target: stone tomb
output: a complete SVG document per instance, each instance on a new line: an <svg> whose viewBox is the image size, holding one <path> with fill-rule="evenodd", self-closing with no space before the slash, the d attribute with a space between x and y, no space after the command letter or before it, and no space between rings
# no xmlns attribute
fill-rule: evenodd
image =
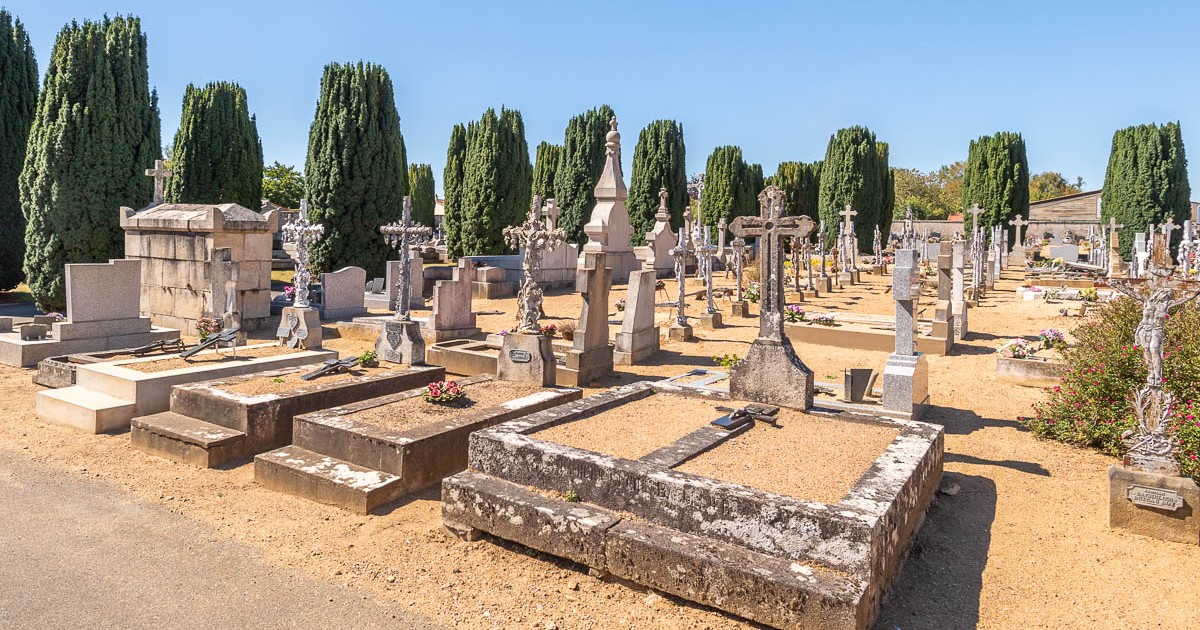
<svg viewBox="0 0 1200 630"><path fill-rule="evenodd" d="M323 350L287 351L279 349L276 342L228 349L203 351L191 358L192 365L154 371L153 362L177 360L177 355L147 357L77 366L75 386L38 392L36 396L36 410L39 417L46 421L74 427L90 433L100 433L128 429L132 418L168 411L171 388L176 385L320 362L338 356L335 352Z"/></svg>
<svg viewBox="0 0 1200 630"><path fill-rule="evenodd" d="M364 284L364 307L392 311L396 310L396 304L398 289L396 284L400 269L400 260L389 260L386 264L385 278L376 278ZM410 280L411 284L410 301L410 310L416 310L425 309L425 275L424 262L418 252L412 251L410 255Z"/></svg>
<svg viewBox="0 0 1200 630"><path fill-rule="evenodd" d="M150 206L137 211L127 207L121 208L120 226L125 230L125 252L127 258L141 260L141 311L152 319L155 324L179 329L188 335L196 335L195 321L209 312L222 312L225 305L214 305L209 271L214 250L225 248L230 252L230 261L237 266L236 304L240 310L242 327L246 330L255 330L267 325L270 318L272 253L272 239L278 228L278 217L272 212L263 215L236 204L181 204L165 203Z"/></svg>
<svg viewBox="0 0 1200 630"><path fill-rule="evenodd" d="M296 416L293 428L293 444L255 457L255 479L265 487L365 514L404 495L439 482L444 477L466 468L468 437L477 430L579 399L582 393L577 389L544 388L500 382L487 375L460 380L469 398L496 401L468 406L445 405L423 401L421 388Z"/></svg>
<svg viewBox="0 0 1200 630"><path fill-rule="evenodd" d="M444 378L444 369L432 367L355 369L349 372L303 380L301 376L314 370L317 366L303 366L176 386L171 389L170 410L132 419L131 442L135 448L172 460L204 467L215 467L290 444L294 416L408 390Z"/></svg>
<svg viewBox="0 0 1200 630"><path fill-rule="evenodd" d="M141 261L120 259L98 264L65 264L66 321L48 318L45 324L38 318L14 332L10 320L6 332L0 332L0 363L20 367L32 367L51 356L110 350L140 346L156 341L178 339L180 335L178 330L153 326L149 318L139 316L138 304L141 273ZM37 330L42 334L29 334Z"/></svg>
<svg viewBox="0 0 1200 630"><path fill-rule="evenodd" d="M602 574L626 580L777 628L870 628L890 581L894 578L943 474L943 430L921 422L867 418L833 419L787 409L779 411L781 429L750 421L724 429L709 423L725 414L718 406L741 408L745 403L728 400L728 394L643 381L474 433L470 442L466 471L442 481L442 516L447 529L467 539L477 539L482 532L585 565ZM845 431L860 435L861 448L852 453L834 453L832 444ZM811 471L791 471L796 448L812 453ZM672 409L647 427L643 417L662 408ZM741 464L753 458L755 471Z"/></svg>
<svg viewBox="0 0 1200 630"><path fill-rule="evenodd" d="M628 284L628 295L622 325L615 339L613 356L616 363L622 365L634 365L648 359L658 353L660 348L659 330L655 323L655 299L656 269L644 269L631 273Z"/></svg>

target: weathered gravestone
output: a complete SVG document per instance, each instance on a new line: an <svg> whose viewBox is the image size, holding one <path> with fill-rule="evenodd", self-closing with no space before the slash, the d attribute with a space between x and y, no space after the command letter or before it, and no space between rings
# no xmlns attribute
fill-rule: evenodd
<svg viewBox="0 0 1200 630"><path fill-rule="evenodd" d="M320 311L322 320L335 320L348 319L366 313L365 296L361 288L365 284L366 272L363 268L351 266L332 272L323 273L320 277L322 296Z"/></svg>
<svg viewBox="0 0 1200 630"><path fill-rule="evenodd" d="M562 370L564 384L570 386L586 386L598 378L611 374L613 370L613 348L609 342L608 308L611 283L611 270L606 267L606 254L585 252L583 266L579 271L576 288L583 300L583 307L574 333L572 349L566 353Z"/></svg>
<svg viewBox="0 0 1200 630"><path fill-rule="evenodd" d="M651 231L645 234L646 246L634 248L643 269L653 270L657 277L668 277L673 273L674 263L670 253L676 242L676 236L670 225L670 214L667 205L668 194L666 188L662 187L659 192L660 204L655 217L655 223Z"/></svg>
<svg viewBox="0 0 1200 630"><path fill-rule="evenodd" d="M1029 222L1025 220L1023 216L1019 215L1008 222L1015 228L1015 241L1009 256L1008 268L1025 269L1026 261L1027 256L1024 244L1024 235L1023 228L1029 225Z"/></svg>
<svg viewBox="0 0 1200 630"><path fill-rule="evenodd" d="M686 269L687 261L693 252L688 248L686 231L681 230L677 237L678 241L676 247L672 248L671 254L674 261L677 285L676 317L668 329L668 338L672 341L690 341L693 337L693 328L688 322L686 314Z"/></svg>
<svg viewBox="0 0 1200 630"><path fill-rule="evenodd" d="M953 242L941 242L940 247L940 253L937 258L937 277L938 299L933 320L933 336L948 340L947 347L953 344L954 337L952 308L953 282L952 276L953 248Z"/></svg>
<svg viewBox="0 0 1200 630"><path fill-rule="evenodd" d="M968 311L966 297L965 263L966 259L966 242L957 238L951 242L951 272L952 276L951 295L951 311L953 323L954 338L955 342L963 340L968 330Z"/></svg>
<svg viewBox="0 0 1200 630"><path fill-rule="evenodd" d="M784 216L784 192L773 186L769 186L759 194L760 217L736 217L730 227L735 235L742 238L757 237L759 241L762 288L759 336L752 342L746 357L731 370L730 393L733 398L802 409L811 408L814 394L813 372L799 359L783 330L783 309L785 301L783 237L807 238L815 226L810 218Z"/></svg>
<svg viewBox="0 0 1200 630"><path fill-rule="evenodd" d="M711 231L709 226L704 226L703 231L703 241L696 253L699 261L699 269L703 276L705 284L706 306L701 316L701 326L706 329L713 330L722 327L722 316L720 311L716 308L714 300L714 291L715 287L713 275L713 268L717 255L718 247L711 242Z"/></svg>
<svg viewBox="0 0 1200 630"><path fill-rule="evenodd" d="M397 307L393 318L385 322L381 334L376 343L376 351L379 358L388 362L411 365L422 365L425 361L425 343L422 336L419 323L412 320L410 312L412 287L411 282L411 266L401 264L397 281ZM389 244L399 252L401 260L410 255L412 238L430 234L432 230L428 226L413 225L411 218L411 197L404 196L402 210L402 222L381 226L379 230ZM466 310L470 314L470 297L467 293Z"/></svg>
<svg viewBox="0 0 1200 630"><path fill-rule="evenodd" d="M920 278L915 250L897 250L893 272L893 296L896 302L895 350L889 357L884 371L882 404L887 409L900 412L915 420L920 419L929 403L928 384L928 367L924 354L915 351L917 323L914 304L919 295Z"/></svg>
<svg viewBox="0 0 1200 630"><path fill-rule="evenodd" d="M658 353L660 348L658 328L655 324L655 297L656 271L652 269L644 269L631 273L629 280L625 311L622 326L615 339L614 357L615 363L622 365L634 365Z"/></svg>
<svg viewBox="0 0 1200 630"><path fill-rule="evenodd" d="M295 217L281 228L285 242L293 243L295 247L296 262L294 280L294 303L282 310L280 325L277 331L277 337L281 343L293 348L318 349L322 347L323 338L319 312L310 306L309 287L311 283L311 273L308 268L310 248L324 233L324 225L310 223L308 217L307 200L301 199L300 210ZM365 280L365 273L358 279Z"/></svg>

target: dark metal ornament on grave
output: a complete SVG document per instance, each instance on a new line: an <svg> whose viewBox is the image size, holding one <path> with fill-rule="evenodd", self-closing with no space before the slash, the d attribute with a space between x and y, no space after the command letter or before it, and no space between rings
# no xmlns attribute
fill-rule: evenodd
<svg viewBox="0 0 1200 630"><path fill-rule="evenodd" d="M424 365L425 343L421 333L419 324L411 319L411 244L414 237L428 237L433 231L427 226L411 224L411 197L406 195L403 199L401 222L380 226L379 231L389 245L398 251L400 260L396 283L397 295L396 311L392 319L385 322L375 348L379 359L389 362L410 365Z"/></svg>
<svg viewBox="0 0 1200 630"><path fill-rule="evenodd" d="M784 216L784 192L770 185L759 194L760 217L736 217L729 227L740 238L755 237L759 238L760 262L762 273L762 291L759 335L751 345L746 358L733 367L730 379L730 393L734 398L795 408L807 409L812 406L814 390L813 373L797 356L784 331L784 263L783 237L807 238L815 228L813 221L805 216L796 217Z"/></svg>

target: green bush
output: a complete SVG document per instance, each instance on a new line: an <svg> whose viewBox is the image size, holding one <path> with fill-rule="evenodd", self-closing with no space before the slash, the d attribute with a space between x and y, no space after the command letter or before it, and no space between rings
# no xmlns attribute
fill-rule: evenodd
<svg viewBox="0 0 1200 630"><path fill-rule="evenodd" d="M1141 349L1133 343L1134 333L1141 318L1141 304L1127 298L1121 298L1096 312L1073 333L1078 343L1061 351L1068 369L1060 384L1047 389L1045 399L1033 405L1035 416L1022 421L1039 437L1098 449L1117 456L1123 452L1122 433L1136 428L1137 422L1132 403L1133 393L1144 384L1146 372ZM1174 309L1167 324L1164 363L1165 388L1174 396L1173 423L1180 446L1178 460L1184 474L1200 479L1200 421L1195 417L1200 411L1200 306L1193 302Z"/></svg>

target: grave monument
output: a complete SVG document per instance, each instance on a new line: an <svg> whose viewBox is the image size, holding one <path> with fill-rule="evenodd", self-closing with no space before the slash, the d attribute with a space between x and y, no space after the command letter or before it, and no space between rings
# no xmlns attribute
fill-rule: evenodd
<svg viewBox="0 0 1200 630"><path fill-rule="evenodd" d="M919 420L929 403L928 384L928 365L923 353L915 351L917 321L914 306L919 294L920 276L916 261L916 250L897 250L893 270L893 296L896 302L895 350L889 357L884 371L882 405L887 409L902 413L906 419Z"/></svg>
<svg viewBox="0 0 1200 630"><path fill-rule="evenodd" d="M583 256L583 267L579 270L576 288L583 300L583 307L573 337L573 348L565 353L564 367L558 369L562 372L564 384L570 386L587 386L596 379L611 374L613 370L613 348L609 341L608 308L611 283L611 270L606 267L606 257L605 253L585 252Z"/></svg>
<svg viewBox="0 0 1200 630"><path fill-rule="evenodd" d="M706 306L701 316L701 326L708 330L714 330L722 326L722 316L720 311L716 308L714 300L714 286L713 270L714 262L717 256L718 248L711 241L711 231L709 226L703 226L703 242L696 252L699 262L699 269L702 273L705 282Z"/></svg>
<svg viewBox="0 0 1200 630"><path fill-rule="evenodd" d="M628 290L622 326L615 339L614 360L618 365L633 365L658 353L660 347L658 329L655 323L655 297L656 271L652 269L643 269L631 273L628 285Z"/></svg>
<svg viewBox="0 0 1200 630"><path fill-rule="evenodd" d="M729 229L740 238L755 237L759 239L760 263L762 274L762 291L759 335L752 343L746 357L732 369L730 377L730 393L733 398L802 409L811 408L814 394L813 373L797 356L783 329L783 309L785 301L782 238L787 237L807 238L815 227L811 219L805 216L784 216L784 193L776 187L770 185L759 194L760 217L735 217Z"/></svg>
<svg viewBox="0 0 1200 630"><path fill-rule="evenodd" d="M400 264L397 280L397 307L392 320L384 322L383 330L376 342L376 351L379 359L393 363L412 365L422 365L425 361L425 343L421 333L419 323L413 320L410 313L412 285L410 265ZM411 198L407 195L403 198L402 221L398 224L394 223L380 227L379 230L390 246L396 249L403 260L410 253L410 243L413 236L428 236L433 231L427 226L411 224Z"/></svg>
<svg viewBox="0 0 1200 630"><path fill-rule="evenodd" d="M281 229L285 242L294 244L296 255L294 278L294 296L292 305L284 308L277 334L280 344L291 348L318 349L322 347L323 338L319 312L310 305L310 295L311 273L308 266L310 247L318 241L324 232L324 225L309 223L307 200L303 198L300 203L300 209L295 218L285 224Z"/></svg>
<svg viewBox="0 0 1200 630"><path fill-rule="evenodd" d="M550 337L543 335L538 321L542 310L543 291L539 284L541 258L543 253L562 244L566 237L565 232L558 228L548 229L543 225L536 199L527 219L521 226L504 227L505 239L509 246L526 251L522 261L523 279L518 296L518 323L514 330L505 336L497 360L497 378L501 380L538 383L543 386L553 386L556 381L556 366Z"/></svg>
<svg viewBox="0 0 1200 630"><path fill-rule="evenodd" d="M668 194L666 187L662 187L659 192L660 204L655 217L655 224L651 231L645 234L646 246L634 248L643 269L652 269L658 277L668 277L673 273L674 265L670 252L676 243L676 236L670 225L670 214L667 206Z"/></svg>
<svg viewBox="0 0 1200 630"><path fill-rule="evenodd" d="M604 168L595 188L596 205L583 229L589 239L582 249L582 254L593 253L605 253L614 283L626 283L629 273L640 268L631 244L632 229L625 204L628 193L623 178L620 159L621 137L617 129L617 121L614 116L610 121L610 130L606 137L606 148ZM581 254L580 265L585 260Z"/></svg>
<svg viewBox="0 0 1200 630"><path fill-rule="evenodd" d="M674 321L668 329L668 338L672 341L690 341L693 337L693 327L687 322L686 309L686 269L687 261L692 253L687 244L687 238L686 231L680 230L676 247L672 248L671 254L675 264L675 271L678 288L676 304L675 303L677 313Z"/></svg>

